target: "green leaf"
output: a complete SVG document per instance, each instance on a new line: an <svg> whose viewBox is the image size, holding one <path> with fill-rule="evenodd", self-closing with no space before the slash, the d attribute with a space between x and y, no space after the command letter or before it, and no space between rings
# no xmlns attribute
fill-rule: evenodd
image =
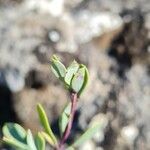
<svg viewBox="0 0 150 150"><path fill-rule="evenodd" d="M84 67L85 71L84 82L81 89L78 94L79 95L81 95L86 87L88 83L89 79L89 73L87 67L85 65L81 65Z"/></svg>
<svg viewBox="0 0 150 150"><path fill-rule="evenodd" d="M72 80L71 85L72 90L78 94L78 96L80 96L84 90L87 85L89 78L89 74L87 69L85 65L81 64L80 67L77 72L74 76Z"/></svg>
<svg viewBox="0 0 150 150"><path fill-rule="evenodd" d="M74 75L78 70L79 68L79 64L74 60L68 68L67 67L67 72L65 78L65 83L66 83L70 86L71 81Z"/></svg>
<svg viewBox="0 0 150 150"><path fill-rule="evenodd" d="M45 141L42 135L40 134L42 133L38 133L35 137L35 145L36 143L37 150L45 150Z"/></svg>
<svg viewBox="0 0 150 150"><path fill-rule="evenodd" d="M29 150L37 150L33 136L30 130L28 130L27 133L27 143L29 147Z"/></svg>
<svg viewBox="0 0 150 150"><path fill-rule="evenodd" d="M64 132L68 123L70 115L71 109L71 103L69 103L64 109L59 119L59 127L61 135L63 135Z"/></svg>
<svg viewBox="0 0 150 150"><path fill-rule="evenodd" d="M70 146L65 150L75 150L75 148L71 146Z"/></svg>
<svg viewBox="0 0 150 150"><path fill-rule="evenodd" d="M41 134L44 138L51 146L55 147L56 145L53 141L51 137L46 133L45 132L41 132Z"/></svg>
<svg viewBox="0 0 150 150"><path fill-rule="evenodd" d="M3 137L3 141L7 144L10 145L15 148L21 150L29 150L28 146L23 143L20 142L12 138Z"/></svg>
<svg viewBox="0 0 150 150"><path fill-rule="evenodd" d="M84 84L85 72L85 67L81 66L77 72L74 76L71 83L71 87L74 92L79 93L82 88L83 84Z"/></svg>
<svg viewBox="0 0 150 150"><path fill-rule="evenodd" d="M37 109L38 113L40 120L40 121L46 133L49 135L53 142L54 143L57 145L57 140L53 132L52 131L52 130L49 123L48 118L46 114L44 109L43 108L39 103L37 106Z"/></svg>
<svg viewBox="0 0 150 150"><path fill-rule="evenodd" d="M64 65L59 61L58 56L57 58L54 54L51 60L51 69L53 73L54 73L57 78L63 79L65 77L66 73L66 69Z"/></svg>
<svg viewBox="0 0 150 150"><path fill-rule="evenodd" d="M95 125L92 125L92 127L88 128L86 132L82 135L80 135L82 136L78 138L72 145L72 147L77 147L81 145L88 140L93 137L93 135L97 133L97 131L98 133L101 127L101 124L96 123Z"/></svg>
<svg viewBox="0 0 150 150"><path fill-rule="evenodd" d="M25 132L24 128L22 128L19 124L13 123L6 123L3 127L3 129L2 130L5 137L17 140L23 143L27 142L25 141L26 139L26 130Z"/></svg>

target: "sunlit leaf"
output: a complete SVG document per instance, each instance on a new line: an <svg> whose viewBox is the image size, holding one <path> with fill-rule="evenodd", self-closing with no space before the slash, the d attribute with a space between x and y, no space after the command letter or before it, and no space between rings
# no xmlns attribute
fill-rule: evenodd
<svg viewBox="0 0 150 150"><path fill-rule="evenodd" d="M79 64L74 60L71 64L67 69L67 72L65 78L65 84L66 82L69 86L70 84L74 74L77 72L79 68Z"/></svg>
<svg viewBox="0 0 150 150"><path fill-rule="evenodd" d="M65 67L54 54L51 60L51 69L53 73L54 73L56 77L61 79L65 77L66 73L66 68Z"/></svg>
<svg viewBox="0 0 150 150"><path fill-rule="evenodd" d="M79 64L74 60L71 64L67 69L65 67L60 61L57 56L53 55L52 59L51 60L52 64L51 62L51 67L53 72L56 76L58 78L64 83L66 88L70 91L73 91L77 93L78 95L78 97L82 94L84 90L87 85L89 77L88 69L87 69L85 65L81 64Z"/></svg>
<svg viewBox="0 0 150 150"><path fill-rule="evenodd" d="M38 133L35 137L35 145L36 143L37 150L45 150L45 141L42 135L40 134L42 133Z"/></svg>
<svg viewBox="0 0 150 150"><path fill-rule="evenodd" d="M86 132L77 139L72 145L72 147L77 147L81 145L88 140L94 136L94 134L95 134L100 130L101 126L102 125L97 123L94 125L91 126L93 127L88 128Z"/></svg>
<svg viewBox="0 0 150 150"><path fill-rule="evenodd" d="M89 74L87 69L85 65L81 64L80 67L77 72L74 76L72 80L71 85L72 90L78 94L78 96L80 96L84 90L88 83L89 78Z"/></svg>
<svg viewBox="0 0 150 150"><path fill-rule="evenodd" d="M64 132L68 123L70 115L71 109L71 103L69 103L65 108L62 113L59 119L59 127L61 135L63 135Z"/></svg>
<svg viewBox="0 0 150 150"><path fill-rule="evenodd" d="M71 87L74 92L79 93L82 88L82 87L84 83L85 72L85 68L81 66L77 72L74 76L71 83Z"/></svg>
<svg viewBox="0 0 150 150"><path fill-rule="evenodd" d="M53 143L57 144L57 140L53 132L52 131L52 130L49 123L48 118L46 114L44 109L43 108L39 103L37 106L37 110L39 115L40 121L45 131L50 137L53 141Z"/></svg>
<svg viewBox="0 0 150 150"><path fill-rule="evenodd" d="M84 66L85 70L84 82L81 89L80 90L78 94L79 95L81 95L86 87L88 83L89 79L89 73L87 67L85 65L81 65Z"/></svg>
<svg viewBox="0 0 150 150"><path fill-rule="evenodd" d="M55 147L56 144L55 144L53 140L47 133L43 132L41 132L41 134L44 138L51 146Z"/></svg>
<svg viewBox="0 0 150 150"><path fill-rule="evenodd" d="M20 142L25 143L26 137L26 130L25 132L24 128L22 128L19 124L13 123L7 123L4 125L2 130L5 137L14 139L20 141Z"/></svg>
<svg viewBox="0 0 150 150"><path fill-rule="evenodd" d="M35 143L34 138L30 130L28 130L27 133L27 143L30 149L31 150L37 150Z"/></svg>
<svg viewBox="0 0 150 150"><path fill-rule="evenodd" d="M26 144L19 142L19 141L12 138L3 137L3 141L7 144L10 145L15 148L21 150L29 150L28 146Z"/></svg>

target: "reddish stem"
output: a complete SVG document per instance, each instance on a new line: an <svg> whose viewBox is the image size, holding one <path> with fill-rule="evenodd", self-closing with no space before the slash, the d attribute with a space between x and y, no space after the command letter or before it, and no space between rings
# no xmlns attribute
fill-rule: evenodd
<svg viewBox="0 0 150 150"><path fill-rule="evenodd" d="M62 138L60 142L58 150L64 150L64 144L68 138L70 134L73 122L76 109L77 101L77 93L71 93L71 109L70 118L64 133Z"/></svg>

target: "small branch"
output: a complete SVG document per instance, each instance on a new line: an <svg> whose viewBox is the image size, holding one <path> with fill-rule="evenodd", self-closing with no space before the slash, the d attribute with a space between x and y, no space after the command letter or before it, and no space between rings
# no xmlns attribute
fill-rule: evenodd
<svg viewBox="0 0 150 150"><path fill-rule="evenodd" d="M70 134L72 127L73 122L76 109L77 101L77 93L71 93L71 109L70 118L67 126L64 133L59 145L59 149L57 150L64 150L64 144L68 138Z"/></svg>

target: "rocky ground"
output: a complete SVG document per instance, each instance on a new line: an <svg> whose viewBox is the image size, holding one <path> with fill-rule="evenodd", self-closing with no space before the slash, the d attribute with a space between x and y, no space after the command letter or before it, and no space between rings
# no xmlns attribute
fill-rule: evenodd
<svg viewBox="0 0 150 150"><path fill-rule="evenodd" d="M54 53L60 56L63 62L67 64L74 59L86 64L90 72L90 82L88 88L85 93L80 99L73 130L70 140L74 139L80 133L87 128L90 121L95 118L103 123L103 128L92 140L88 141L79 148L81 150L150 150L150 115L149 111L150 103L150 7L150 0L114 0L41 0L0 0L0 125L2 126L4 122L13 121L21 123L25 128L31 128L34 132L40 128L35 110L36 104L39 102L43 104L48 114L54 130L58 132L56 126L61 109L69 98L63 87L52 74L50 70L49 59Z"/></svg>

